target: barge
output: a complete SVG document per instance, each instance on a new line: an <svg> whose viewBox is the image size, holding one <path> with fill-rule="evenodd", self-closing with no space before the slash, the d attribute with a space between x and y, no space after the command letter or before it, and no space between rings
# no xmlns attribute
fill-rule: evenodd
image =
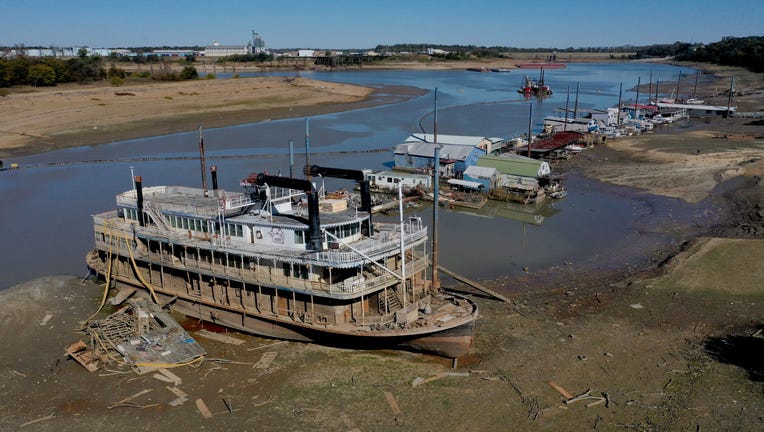
<svg viewBox="0 0 764 432"><path fill-rule="evenodd" d="M154 301L191 317L262 336L353 348L396 348L427 352L455 359L470 352L478 309L472 300L435 289L428 277L427 229L420 218L411 218L398 224L372 221L369 185L363 172L314 166L305 167L308 180L254 173L242 181L243 192L218 190L214 171L212 190L179 186L143 186L141 177L135 177L135 187L116 196L116 209L93 216L95 247L85 258L90 269L110 282L137 287ZM361 208L354 208L342 199L324 199L310 180L310 176L338 177L358 181L361 192Z"/></svg>

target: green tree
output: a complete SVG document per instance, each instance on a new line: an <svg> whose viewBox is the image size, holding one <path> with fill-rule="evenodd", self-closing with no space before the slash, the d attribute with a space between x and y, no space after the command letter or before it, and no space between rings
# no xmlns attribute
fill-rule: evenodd
<svg viewBox="0 0 764 432"><path fill-rule="evenodd" d="M70 71L66 63L61 60L53 58L47 57L42 60L41 63L50 67L55 71L56 79L56 83L64 83L70 81Z"/></svg>
<svg viewBox="0 0 764 432"><path fill-rule="evenodd" d="M111 79L115 77L122 79L126 77L126 71L113 65L111 65L111 66L107 73L107 77Z"/></svg>
<svg viewBox="0 0 764 432"><path fill-rule="evenodd" d="M195 67L191 66L188 66L184 67L180 74L180 79L185 80L194 79L198 78L198 73Z"/></svg>
<svg viewBox="0 0 764 432"><path fill-rule="evenodd" d="M28 72L28 76L29 83L38 86L51 86L55 85L56 81L56 75L54 69L46 65L42 64L37 64L30 67Z"/></svg>

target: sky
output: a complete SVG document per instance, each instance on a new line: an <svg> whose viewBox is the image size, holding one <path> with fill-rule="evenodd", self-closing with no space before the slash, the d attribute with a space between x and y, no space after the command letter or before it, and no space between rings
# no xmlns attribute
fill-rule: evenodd
<svg viewBox="0 0 764 432"><path fill-rule="evenodd" d="M539 0L377 0L272 0L268 1L200 0L169 1L165 0L90 1L80 0L0 0L0 46L85 46L96 48L155 46L206 46L216 41L224 45L244 45L250 40L252 31L259 33L268 48L364 49L399 43L494 46L533 48L603 47L627 45L644 45L683 42L715 42L726 36L764 36L764 0L591 0L579 1Z"/></svg>

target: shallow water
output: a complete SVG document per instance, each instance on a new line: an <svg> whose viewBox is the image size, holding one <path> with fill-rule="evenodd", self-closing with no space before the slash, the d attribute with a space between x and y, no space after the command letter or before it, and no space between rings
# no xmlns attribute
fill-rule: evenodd
<svg viewBox="0 0 764 432"><path fill-rule="evenodd" d="M593 268L613 268L634 262L657 247L671 242L677 227L707 223L715 217L702 205L691 205L593 181L573 172L566 179L569 194L565 199L533 208L496 203L479 213L444 210L440 212L441 265L476 279L520 274L525 266L531 271L570 263ZM14 159L19 165L110 159L118 162L68 165L0 172L0 257L0 290L38 276L57 274L86 275L84 256L94 242L90 215L114 208L114 195L131 188L131 173L143 176L144 185L173 184L201 186L199 161L172 158L197 156L198 148L197 131L58 151ZM438 87L438 134L514 137L528 131L529 102L517 93L524 71L508 73L479 73L464 71L404 71L300 72L303 76L323 80L374 85L409 85L429 90ZM310 118L310 163L358 169L385 169L392 163L392 148L413 132L432 131L433 94L387 105ZM218 165L220 187L238 191L238 181L251 172L289 173L288 139L295 140L296 166L304 165L305 119L299 118L204 130L207 166ZM543 117L566 105L566 89L580 83L579 108L603 108L617 104L619 82L624 82L624 100L635 97L631 89L640 75L645 83L650 70L663 81L675 80L680 67L635 63L631 64L573 64L567 69L546 71L546 81L557 92L543 102L533 100L533 128L539 130ZM424 206L408 213L420 215L429 223L432 208ZM328 182L329 188L345 186L338 182ZM160 160L140 161L140 157L156 157ZM342 155L323 152L356 152ZM376 152L358 153L363 150L381 150ZM575 103L571 92L570 107Z"/></svg>

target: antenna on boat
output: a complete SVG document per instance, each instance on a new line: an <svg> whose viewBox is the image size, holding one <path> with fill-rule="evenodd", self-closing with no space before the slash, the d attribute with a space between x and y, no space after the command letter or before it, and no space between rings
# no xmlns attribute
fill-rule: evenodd
<svg viewBox="0 0 764 432"><path fill-rule="evenodd" d="M203 130L201 125L198 126L199 136L199 146L200 158L202 181L203 192L204 196L208 196L207 186L206 173L205 160L204 147L203 134Z"/></svg>
<svg viewBox="0 0 764 432"><path fill-rule="evenodd" d="M134 191L136 191L136 188L134 182L135 177L134 172L134 167L132 166L130 166L131 178L131 182L133 190Z"/></svg>

